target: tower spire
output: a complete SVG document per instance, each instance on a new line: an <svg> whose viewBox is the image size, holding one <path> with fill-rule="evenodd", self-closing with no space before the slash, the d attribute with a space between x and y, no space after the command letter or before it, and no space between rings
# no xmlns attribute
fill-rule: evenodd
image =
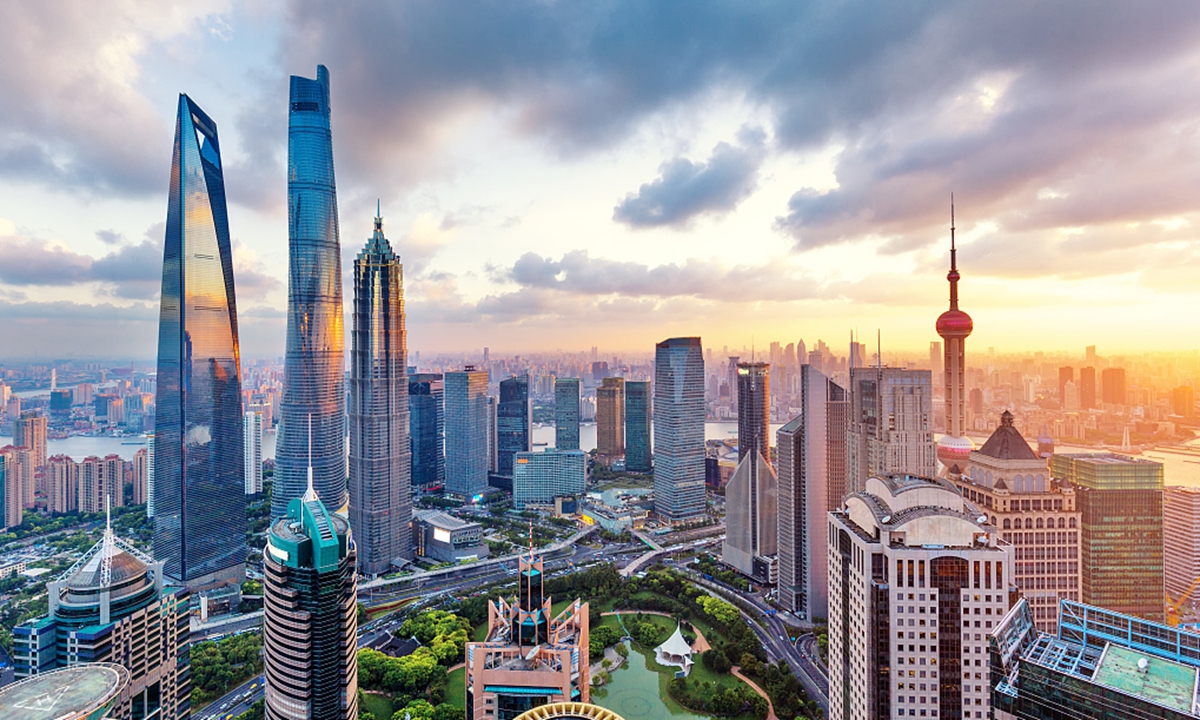
<svg viewBox="0 0 1200 720"><path fill-rule="evenodd" d="M318 498L314 488L314 474L312 462L312 416L310 412L308 415L308 454L307 477L307 488L303 498L304 503Z"/></svg>
<svg viewBox="0 0 1200 720"><path fill-rule="evenodd" d="M381 200L377 198L377 212L374 221L375 236L379 238L382 234Z"/></svg>
<svg viewBox="0 0 1200 720"><path fill-rule="evenodd" d="M951 225L950 230L951 238L950 261L950 269L947 276L950 286L950 310L958 310L958 291L957 286L960 276L957 269L956 258L955 225L954 200L952 192L951 197Z"/></svg>
<svg viewBox="0 0 1200 720"><path fill-rule="evenodd" d="M112 558L115 553L115 538L112 530L111 517L111 495L105 495L106 527L102 541L101 556L101 587L108 588L111 584L111 578Z"/></svg>

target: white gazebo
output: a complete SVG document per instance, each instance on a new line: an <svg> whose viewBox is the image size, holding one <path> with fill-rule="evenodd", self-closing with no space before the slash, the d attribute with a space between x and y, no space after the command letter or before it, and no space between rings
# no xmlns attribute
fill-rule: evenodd
<svg viewBox="0 0 1200 720"><path fill-rule="evenodd" d="M692 656L693 652L691 647L682 635L680 627L678 624L675 632L663 643L655 649L656 659L658 663L662 665L679 667L683 676L687 676L693 664ZM677 672L677 677L681 675Z"/></svg>

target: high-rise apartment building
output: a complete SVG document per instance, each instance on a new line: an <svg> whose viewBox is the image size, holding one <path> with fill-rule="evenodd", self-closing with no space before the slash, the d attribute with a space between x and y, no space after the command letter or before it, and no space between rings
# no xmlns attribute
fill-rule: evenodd
<svg viewBox="0 0 1200 720"><path fill-rule="evenodd" d="M950 267L947 277L949 284L949 309L939 316L936 323L937 334L942 337L945 349L944 372L945 412L946 432L937 444L937 455L943 474L953 475L960 471L974 447L973 443L966 435L966 403L967 399L965 353L965 341L973 329L973 322L970 316L958 308L958 283L961 275L957 269L953 201L951 211L951 234Z"/></svg>
<svg viewBox="0 0 1200 720"><path fill-rule="evenodd" d="M586 454L579 450L547 450L543 452L518 452L515 457L513 483L513 504L516 509L523 510L529 505L552 506L556 497L582 496L586 489L586 475L587 461Z"/></svg>
<svg viewBox="0 0 1200 720"><path fill-rule="evenodd" d="M827 576L828 548L827 513L839 509L847 488L847 432L849 421L849 400L845 389L807 363L800 368L801 414L777 431L779 500L778 524L779 598L785 609L807 619L828 616Z"/></svg>
<svg viewBox="0 0 1200 720"><path fill-rule="evenodd" d="M829 514L829 604L828 655L830 720L864 720L927 717L952 718L989 718L991 701L987 638L1009 608L1012 573L1011 549L997 539L995 527L946 480L896 474L866 479L863 491L848 495L843 510Z"/></svg>
<svg viewBox="0 0 1200 720"><path fill-rule="evenodd" d="M651 385L650 381L625 381L625 406L624 410L625 432L625 467L627 471L649 473L653 468L651 441L651 410L652 406Z"/></svg>
<svg viewBox="0 0 1200 720"><path fill-rule="evenodd" d="M31 452L31 460L35 469L40 469L46 464L47 456L47 446L48 418L33 411L24 411L19 418L14 421L13 428L13 445L28 448Z"/></svg>
<svg viewBox="0 0 1200 720"><path fill-rule="evenodd" d="M1200 577L1200 487L1168 486L1163 490L1163 524L1164 554L1163 558L1165 590L1171 604L1179 604L1178 614L1189 619L1200 619L1200 593L1193 586Z"/></svg>
<svg viewBox="0 0 1200 720"><path fill-rule="evenodd" d="M124 460L114 454L102 458L90 456L80 463L78 488L79 492L77 504L80 513L103 513L106 508L106 503L112 507L124 506Z"/></svg>
<svg viewBox="0 0 1200 720"><path fill-rule="evenodd" d="M10 501L18 508L22 510L32 509L36 506L35 485L35 471L32 452L28 447L8 445L0 448L0 458L4 458L6 465L6 487ZM21 524L21 520L17 520L16 525Z"/></svg>
<svg viewBox="0 0 1200 720"><path fill-rule="evenodd" d="M57 455L48 459L46 469L48 493L48 511L53 514L63 514L78 511L80 465L67 455Z"/></svg>
<svg viewBox="0 0 1200 720"><path fill-rule="evenodd" d="M580 378L555 378L555 447L559 450L580 450L581 392Z"/></svg>
<svg viewBox="0 0 1200 720"><path fill-rule="evenodd" d="M1068 383L1073 383L1075 379L1074 368L1070 366L1066 366L1058 368L1058 386L1060 402L1065 405L1065 399L1066 395L1065 388Z"/></svg>
<svg viewBox="0 0 1200 720"><path fill-rule="evenodd" d="M850 375L850 389L851 406L848 448L849 475L847 492L859 491L868 476L896 473L930 477L937 473L937 454L931 426L932 410L932 388L930 372L922 370L910 370L886 367L852 368Z"/></svg>
<svg viewBox="0 0 1200 720"><path fill-rule="evenodd" d="M412 481L405 316L403 288L403 267L382 230L382 219L377 210L373 235L354 261L354 306L350 385L349 520L357 539L359 568L364 574L377 575L390 569L395 558L411 559Z"/></svg>
<svg viewBox="0 0 1200 720"><path fill-rule="evenodd" d="M263 492L263 465L262 448L263 416L261 412L255 411L249 411L243 414L244 432L244 490L246 495L257 495Z"/></svg>
<svg viewBox="0 0 1200 720"><path fill-rule="evenodd" d="M101 540L58 579L47 583L49 603L48 615L13 628L14 657L18 679L91 662L113 662L128 669L131 683L108 718L163 720L190 717L189 628L189 592L166 579L163 562L153 560L114 535L110 524Z"/></svg>
<svg viewBox="0 0 1200 720"><path fill-rule="evenodd" d="M131 502L135 505L145 504L147 495L147 448L141 448L134 453L130 468L131 492Z"/></svg>
<svg viewBox="0 0 1200 720"><path fill-rule="evenodd" d="M1104 404L1126 405L1126 383L1125 370L1121 368L1105 368L1101 374L1101 399Z"/></svg>
<svg viewBox="0 0 1200 720"><path fill-rule="evenodd" d="M445 430L445 462L446 492L457 495L469 500L486 491L488 481L488 419L487 372L469 366L463 371L444 373Z"/></svg>
<svg viewBox="0 0 1200 720"><path fill-rule="evenodd" d="M357 562L355 537L343 516L329 511L310 485L303 497L290 500L287 517L276 520L269 529L264 558L264 597L263 648L265 663L265 716L272 720L353 720L357 717Z"/></svg>
<svg viewBox="0 0 1200 720"><path fill-rule="evenodd" d="M655 511L660 520L670 523L683 522L703 517L706 509L705 486L705 429L704 366L701 340L698 336L663 340L656 345L654 392L654 401Z"/></svg>
<svg viewBox="0 0 1200 720"><path fill-rule="evenodd" d="M603 464L611 464L625 455L624 421L624 388L625 380L621 378L604 378L596 391L597 415L597 461Z"/></svg>
<svg viewBox="0 0 1200 720"><path fill-rule="evenodd" d="M228 217L216 124L188 97L181 94L178 109L163 260L158 347L154 447L154 553L164 564L164 572L194 590L213 584L241 586L245 557L244 446L238 329ZM95 495L84 496L87 470L81 478L80 510L93 512L103 509Z"/></svg>
<svg viewBox="0 0 1200 720"><path fill-rule="evenodd" d="M1052 478L1074 486L1080 515L1081 537L1081 602L1153 621L1162 621L1164 616L1163 519L1163 465L1154 461L1111 454L1055 454L1049 459Z"/></svg>
<svg viewBox="0 0 1200 720"><path fill-rule="evenodd" d="M341 507L347 494L345 375L342 284L339 230L330 123L330 76L325 66L318 66L316 80L291 76L288 136L288 201L289 225L288 306L284 384L280 407L275 472L272 495L272 518L284 517L291 500L305 493L310 453L316 491L331 507Z"/></svg>
<svg viewBox="0 0 1200 720"><path fill-rule="evenodd" d="M532 407L528 373L503 380L499 383L499 398L496 423L497 433L497 473L507 478L513 478L515 454L521 452L529 452L532 448Z"/></svg>
<svg viewBox="0 0 1200 720"><path fill-rule="evenodd" d="M516 603L511 605L502 597L490 602L487 633L484 642L468 642L466 646L466 719L471 720L512 720L526 711L551 703L572 701L586 703L591 700L588 657L589 629L588 604L577 599L555 616L552 612L551 598L545 595L543 560L531 553L518 560L519 591Z"/></svg>
<svg viewBox="0 0 1200 720"><path fill-rule="evenodd" d="M23 505L21 495L21 484L18 475L19 471L17 458L11 447L0 448L0 527L5 530L21 525L23 521Z"/></svg>
<svg viewBox="0 0 1200 720"><path fill-rule="evenodd" d="M445 460L444 449L445 429L444 406L444 382L441 373L417 373L409 375L410 441L412 460L412 487L417 488L428 488L445 483Z"/></svg>
<svg viewBox="0 0 1200 720"><path fill-rule="evenodd" d="M1080 406L1083 410L1092 409L1097 407L1096 396L1096 378L1095 367L1080 367L1078 383L1079 389Z"/></svg>
<svg viewBox="0 0 1200 720"><path fill-rule="evenodd" d="M1080 513L1076 505L1076 494L1073 486L1051 479L1045 459L1034 452L1014 425L1012 413L1004 411L999 425L980 449L972 452L962 474L951 477L965 497L988 513L991 521L1000 531L1001 539L1012 546L1014 558L1013 580L1029 604L1038 628L1046 632L1054 632L1060 600L1079 600L1081 596L1080 579Z"/></svg>
<svg viewBox="0 0 1200 720"><path fill-rule="evenodd" d="M778 484L775 472L769 461L770 368L767 363L740 363L737 368L738 394L738 433L739 455L738 465L726 486L726 534L722 549L722 561L742 573L764 581L770 580L765 559L776 554L778 539Z"/></svg>

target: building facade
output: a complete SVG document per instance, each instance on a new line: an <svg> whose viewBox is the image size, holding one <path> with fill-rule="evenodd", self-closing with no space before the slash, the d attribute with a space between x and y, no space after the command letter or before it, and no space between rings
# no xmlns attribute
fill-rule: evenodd
<svg viewBox="0 0 1200 720"><path fill-rule="evenodd" d="M579 378L555 378L555 448L561 450L580 450L579 438L581 415L581 386Z"/></svg>
<svg viewBox="0 0 1200 720"><path fill-rule="evenodd" d="M291 499L287 517L275 521L269 530L263 565L264 608L263 639L265 690L265 716L272 720L354 720L358 714L357 651L357 605L356 544L349 525L341 515L330 513L310 486L303 497Z"/></svg>
<svg viewBox="0 0 1200 720"><path fill-rule="evenodd" d="M79 464L77 509L82 513L96 514L105 512L106 506L119 507L123 505L124 460L115 454L100 458L91 455Z"/></svg>
<svg viewBox="0 0 1200 720"><path fill-rule="evenodd" d="M57 455L48 459L46 468L48 492L48 511L53 514L63 514L78 511L80 465L65 455Z"/></svg>
<svg viewBox="0 0 1200 720"><path fill-rule="evenodd" d="M625 386L625 467L626 471L649 473L653 468L651 441L651 409L652 405L651 386L650 381L626 381Z"/></svg>
<svg viewBox="0 0 1200 720"><path fill-rule="evenodd" d="M2 448L0 452L0 525L4 530L21 525L23 521L23 507L16 455L11 448Z"/></svg>
<svg viewBox="0 0 1200 720"><path fill-rule="evenodd" d="M849 477L847 492L858 491L867 477L884 474L903 473L927 477L937 474L937 454L931 426L933 397L930 371L879 367L851 368L850 375L850 391L851 405L848 450Z"/></svg>
<svg viewBox="0 0 1200 720"><path fill-rule="evenodd" d="M497 407L496 432L497 446L497 471L499 475L509 478L514 477L514 461L517 453L528 452L532 449L532 407L528 373L506 379L499 383L499 401Z"/></svg>
<svg viewBox="0 0 1200 720"><path fill-rule="evenodd" d="M130 477L132 504L137 505L145 504L147 496L147 460L148 452L146 448L142 448L135 452L130 465Z"/></svg>
<svg viewBox="0 0 1200 720"><path fill-rule="evenodd" d="M13 422L13 446L28 448L32 452L31 459L35 469L41 469L47 462L48 418L34 411L30 410L22 412L20 417Z"/></svg>
<svg viewBox="0 0 1200 720"><path fill-rule="evenodd" d="M464 371L444 373L445 427L445 459L446 491L469 500L485 491L488 483L488 456L489 452L487 372L475 370L473 366L468 366Z"/></svg>
<svg viewBox="0 0 1200 720"><path fill-rule="evenodd" d="M1177 617L1193 621L1200 619L1200 594L1195 586L1200 577L1200 488L1179 486L1167 486L1163 492L1164 582L1168 605L1178 606Z"/></svg>
<svg viewBox="0 0 1200 720"><path fill-rule="evenodd" d="M666 339L656 345L654 393L655 512L660 520L670 523L684 522L702 518L706 513L705 478L705 433L704 362L700 337Z"/></svg>
<svg viewBox="0 0 1200 720"><path fill-rule="evenodd" d="M1164 618L1163 513L1163 466L1157 462L1113 454L1054 454L1050 460L1050 474L1057 480L1067 482L1075 488L1080 517L1081 602L1160 623Z"/></svg>
<svg viewBox="0 0 1200 720"><path fill-rule="evenodd" d="M350 382L349 521L355 532L359 570L374 576L389 570L394 559L411 559L412 480L405 316L402 264L384 234L380 215L376 214L373 235L354 261L354 304Z"/></svg>
<svg viewBox="0 0 1200 720"><path fill-rule="evenodd" d="M255 411L248 411L243 416L243 427L245 447L244 452L245 495L257 495L263 492L263 465L262 448L263 416L261 412Z"/></svg>
<svg viewBox="0 0 1200 720"><path fill-rule="evenodd" d="M864 490L847 496L843 510L829 514L829 608L828 653L830 720L866 720L925 717L990 719L990 691L987 652L989 635L1010 607L1012 568L1011 554L981 511L963 498L948 481L896 474L866 479Z"/></svg>
<svg viewBox="0 0 1200 720"><path fill-rule="evenodd" d="M755 571L756 559L776 556L778 540L778 486L776 474L769 460L770 366L765 363L741 363L737 366L738 398L738 436L739 456L738 465L726 486L726 534L722 549L722 561L742 573L763 580L768 579ZM766 564L760 560L756 566L762 568Z"/></svg>
<svg viewBox="0 0 1200 720"><path fill-rule="evenodd" d="M438 510L422 510L414 513L413 526L417 555L441 562L457 562L488 557L490 547L483 541L483 528L479 523L466 521Z"/></svg>
<svg viewBox="0 0 1200 720"><path fill-rule="evenodd" d="M586 488L587 456L582 450L547 450L543 452L521 452L515 456L513 483L513 501L515 509L522 510L531 505L544 506L553 504L556 497L576 496L584 494Z"/></svg>
<svg viewBox="0 0 1200 720"><path fill-rule="evenodd" d="M154 555L163 561L166 574L194 590L213 584L241 584L245 557L244 446L238 329L228 217L216 124L188 97L181 94L176 129L163 264L158 345L154 447ZM83 496L87 470L80 479L80 511L96 512L96 495Z"/></svg>
<svg viewBox="0 0 1200 720"><path fill-rule="evenodd" d="M291 76L288 130L288 214L289 226L288 301L284 385L280 404L275 471L272 496L272 518L285 516L291 500L305 493L310 453L316 491L332 507L341 507L347 495L346 420L343 302L339 229L330 122L330 81L327 69L318 65L316 79Z"/></svg>
<svg viewBox="0 0 1200 720"><path fill-rule="evenodd" d="M441 373L417 373L409 375L410 440L412 463L412 487L417 488L428 488L445 484L445 467L444 444L445 435L444 402L444 382Z"/></svg>
<svg viewBox="0 0 1200 720"><path fill-rule="evenodd" d="M603 378L596 391L597 457L598 462L609 465L625 456L624 396L625 379L621 378Z"/></svg>
<svg viewBox="0 0 1200 720"><path fill-rule="evenodd" d="M10 446L0 447L0 464L4 464L5 500L10 527L20 525L23 520L23 511L35 507L35 473L32 458L32 451L24 447Z"/></svg>

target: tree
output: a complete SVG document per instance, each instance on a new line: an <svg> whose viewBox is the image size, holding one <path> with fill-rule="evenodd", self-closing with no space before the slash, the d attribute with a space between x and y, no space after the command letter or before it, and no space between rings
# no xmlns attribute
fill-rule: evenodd
<svg viewBox="0 0 1200 720"><path fill-rule="evenodd" d="M465 710L446 703L441 703L435 707L432 720L465 720Z"/></svg>
<svg viewBox="0 0 1200 720"><path fill-rule="evenodd" d="M698 603L706 613L721 623L727 625L731 624L740 618L738 609L726 601L707 595L702 595L696 598Z"/></svg>
<svg viewBox="0 0 1200 720"><path fill-rule="evenodd" d="M720 674L725 674L729 672L731 668L731 663L724 653L718 648L712 648L702 654L702 662L706 668Z"/></svg>
<svg viewBox="0 0 1200 720"><path fill-rule="evenodd" d="M422 699L418 699L410 702L403 708L394 712L392 716L392 720L433 720L434 712L434 707L427 701Z"/></svg>
<svg viewBox="0 0 1200 720"><path fill-rule="evenodd" d="M752 677L757 677L761 672L761 663L753 654L747 653L743 653L740 660L741 671L745 674Z"/></svg>

